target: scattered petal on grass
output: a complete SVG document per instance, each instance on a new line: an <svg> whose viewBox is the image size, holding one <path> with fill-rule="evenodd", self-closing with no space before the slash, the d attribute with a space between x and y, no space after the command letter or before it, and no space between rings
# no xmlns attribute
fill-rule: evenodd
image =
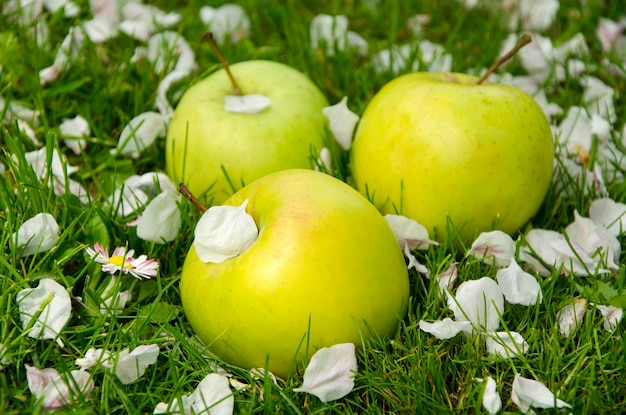
<svg viewBox="0 0 626 415"><path fill-rule="evenodd" d="M62 347L64 346L62 341L59 337L61 331L69 320L71 312L71 301L66 289L54 280L46 278L41 280L36 288L30 288L19 291L16 298L23 328L28 330L28 336L37 339L56 339L57 344ZM35 323L31 321L36 318Z"/></svg>
<svg viewBox="0 0 626 415"><path fill-rule="evenodd" d="M624 310L620 307L609 305L596 305L596 307L601 313L603 317L603 326L605 330L609 332L613 332L617 327L623 318Z"/></svg>
<svg viewBox="0 0 626 415"><path fill-rule="evenodd" d="M574 211L575 221L565 228L565 233L571 241L581 247L586 254L590 257L594 257L602 266L614 270L619 269L618 263L621 252L621 244L613 234L607 230L604 226L595 224L591 219L580 216L577 211Z"/></svg>
<svg viewBox="0 0 626 415"><path fill-rule="evenodd" d="M133 118L123 130L120 135L117 148L111 151L122 154L130 154L136 158L138 154L150 146L159 137L164 137L166 133L168 118L160 113L149 111L140 114Z"/></svg>
<svg viewBox="0 0 626 415"><path fill-rule="evenodd" d="M181 397L182 409L177 401L169 403L159 403L152 414L179 414L183 415L191 414L230 415L234 412L234 397L229 386L229 378L215 373L210 373L200 382L194 391L190 396L185 395Z"/></svg>
<svg viewBox="0 0 626 415"><path fill-rule="evenodd" d="M2 370L6 365L10 364L12 360L10 356L8 354L8 348L2 343L0 343L0 370Z"/></svg>
<svg viewBox="0 0 626 415"><path fill-rule="evenodd" d="M59 127L59 130L62 137L65 138L64 143L76 154L81 154L86 146L86 142L83 137L88 137L91 133L90 127L87 121L81 116L79 115L73 118L64 120Z"/></svg>
<svg viewBox="0 0 626 415"><path fill-rule="evenodd" d="M528 350L529 346L523 337L519 333L512 331L510 332L502 331L500 332L492 332L487 334L486 341L486 349L488 353L501 357L506 358L516 357L520 354L524 354Z"/></svg>
<svg viewBox="0 0 626 415"><path fill-rule="evenodd" d="M77 358L75 362L77 366L79 366L81 370L88 370L94 367L99 364L105 363L110 364L111 353L104 349L89 348L85 353L84 358Z"/></svg>
<svg viewBox="0 0 626 415"><path fill-rule="evenodd" d="M607 85L600 79L592 76L588 76L580 78L580 84L584 89L582 98L586 109L591 113L598 114L613 124L617 119L614 100L615 90L611 87Z"/></svg>
<svg viewBox="0 0 626 415"><path fill-rule="evenodd" d="M414 220L401 215L386 214L384 217L394 234L400 246L402 247L406 245L411 249L427 249L431 245L438 245L438 242L431 240L427 229L421 224Z"/></svg>
<svg viewBox="0 0 626 415"><path fill-rule="evenodd" d="M411 59L415 54L414 46L407 44L399 46L395 45L388 49L384 49L376 53L372 58L372 64L376 72L390 72L395 75L398 75L402 72L409 69L413 72L419 70L419 61L416 59ZM407 68L409 64L411 64L410 68Z"/></svg>
<svg viewBox="0 0 626 415"><path fill-rule="evenodd" d="M595 224L603 226L615 236L622 234L626 229L626 204L617 202L609 198L600 198L591 202L589 214L590 218Z"/></svg>
<svg viewBox="0 0 626 415"><path fill-rule="evenodd" d="M69 67L73 60L80 55L85 36L83 30L78 27L71 27L69 31L58 50L52 66L42 69L39 73L40 83L44 85L57 79L61 73Z"/></svg>
<svg viewBox="0 0 626 415"><path fill-rule="evenodd" d="M158 243L162 243L174 241L177 237L181 222L181 214L178 205L179 195L169 190L161 193L154 198L145 208L137 226L137 236L144 240Z"/></svg>
<svg viewBox="0 0 626 415"><path fill-rule="evenodd" d="M160 113L169 121L169 119L173 114L174 110L167 97L167 93L173 84L186 78L190 75L190 71L186 69L175 69L164 77L159 84L157 88L157 92L155 102L155 106Z"/></svg>
<svg viewBox="0 0 626 415"><path fill-rule="evenodd" d="M446 317L445 319L432 322L432 323L421 320L419 322L419 326L422 331L429 333L441 340L452 338L462 331L471 330L471 323L468 321L462 321L458 322Z"/></svg>
<svg viewBox="0 0 626 415"><path fill-rule="evenodd" d="M500 316L504 310L504 298L500 286L492 279L488 277L483 277L477 280L466 281L459 285L454 296L448 293L448 307L453 311L457 321L469 321L473 324L468 330L464 330L467 334L471 334L475 330L493 331L499 328L500 324Z"/></svg>
<svg viewBox="0 0 626 415"><path fill-rule="evenodd" d="M503 267L509 266L515 255L516 247L515 243L510 235L498 230L487 232L482 232L473 243L467 254L483 260L486 263Z"/></svg>
<svg viewBox="0 0 626 415"><path fill-rule="evenodd" d="M458 276L458 263L455 262L448 267L445 271L435 276L435 279L438 283L439 291L442 295L447 290L451 290L457 280Z"/></svg>
<svg viewBox="0 0 626 415"><path fill-rule="evenodd" d="M329 128L335 139L344 150L349 150L351 146L353 133L360 117L349 109L347 105L348 98L344 97L340 102L334 105L323 108L322 112L329 122Z"/></svg>
<svg viewBox="0 0 626 415"><path fill-rule="evenodd" d="M512 392L511 396L512 400L520 409L523 413L527 413L532 408L572 408L569 404L555 397L553 393L543 384L535 380L524 378L518 374L514 378L512 388Z"/></svg>
<svg viewBox="0 0 626 415"><path fill-rule="evenodd" d="M148 259L146 255L141 255L134 259L134 249L127 250L125 247L116 247L111 256L108 253L108 249L104 248L96 241L94 248L88 247L85 249L88 256L97 263L102 264L102 271L107 273L114 274L119 271L125 274L129 274L138 279L147 279L156 276L159 265L157 261L153 259Z"/></svg>
<svg viewBox="0 0 626 415"><path fill-rule="evenodd" d="M557 312L557 316L558 324L560 333L565 337L569 336L572 333L579 327L583 320L587 307L587 301L584 299L577 299Z"/></svg>
<svg viewBox="0 0 626 415"><path fill-rule="evenodd" d="M499 412L502 407L502 403L501 398L497 391L497 386L495 380L490 377L485 378L487 379L476 378L477 381L485 383L485 388L483 394L482 404L485 409L489 414L493 415Z"/></svg>
<svg viewBox="0 0 626 415"><path fill-rule="evenodd" d="M119 30L136 39L144 41L149 39L159 28L166 28L178 23L181 17L179 13L167 13L152 5L143 4L140 2L131 1L133 2L126 2L122 8L122 15L123 19L119 24Z"/></svg>
<svg viewBox="0 0 626 415"><path fill-rule="evenodd" d="M204 262L218 263L237 256L250 247L258 237L258 228L252 217L246 211L248 199L239 206L213 206L204 213L198 222L195 229L194 247L199 258Z"/></svg>
<svg viewBox="0 0 626 415"><path fill-rule="evenodd" d="M107 204L112 207L113 213L121 217L125 217L130 215L141 207L146 205L148 199L148 195L144 191L139 188L134 188L129 185L123 184L122 187L118 188L111 194L107 200Z"/></svg>
<svg viewBox="0 0 626 415"><path fill-rule="evenodd" d="M323 402L327 402L339 399L351 392L354 387L354 377L357 371L357 363L354 344L349 343L335 345L328 348L323 348L317 351L312 357L304 373L302 387L293 389L296 392L304 392L312 394L316 396Z"/></svg>
<svg viewBox="0 0 626 415"><path fill-rule="evenodd" d="M44 5L46 9L52 13L55 13L60 10L63 10L64 17L75 17L80 13L80 8L77 4L70 0L44 0Z"/></svg>
<svg viewBox="0 0 626 415"><path fill-rule="evenodd" d="M258 114L260 113L272 105L272 100L267 96L259 94L250 94L241 96L233 95L226 95L224 98L224 110L230 112L242 114Z"/></svg>
<svg viewBox="0 0 626 415"><path fill-rule="evenodd" d="M532 275L524 271L512 257L509 267L498 270L496 277L498 284L501 288L505 298L510 304L518 304L526 306L530 306L542 302L543 296L541 288L536 278Z"/></svg>
<svg viewBox="0 0 626 415"><path fill-rule="evenodd" d="M333 16L325 14L319 14L312 19L310 26L310 34L311 46L314 51L320 48L325 47L324 51L327 56L334 56L335 51L344 51L348 48L354 48L358 50L359 54L363 55L367 54L368 46L366 41L356 33L348 30L348 18L344 15Z"/></svg>
<svg viewBox="0 0 626 415"><path fill-rule="evenodd" d="M520 25L523 30L528 30L543 31L549 28L555 20L560 4L558 0L522 0L520 1L505 1L505 6L510 17L509 28L516 31Z"/></svg>
<svg viewBox="0 0 626 415"><path fill-rule="evenodd" d="M128 384L138 379L143 376L148 366L155 363L159 354L159 346L155 344L143 345L137 347L130 353L128 347L117 354L112 356L110 361L103 362L103 366L113 371L120 381L124 384Z"/></svg>
<svg viewBox="0 0 626 415"><path fill-rule="evenodd" d="M39 213L22 224L16 233L14 233L12 238L21 250L21 256L24 257L47 251L53 248L59 240L59 228L57 223L53 216L47 213Z"/></svg>
<svg viewBox="0 0 626 415"><path fill-rule="evenodd" d="M208 6L201 7L199 14L201 21L206 25L218 44L222 45L229 41L234 44L249 36L250 30L250 20L247 14L243 8L236 4L225 4L216 8Z"/></svg>
<svg viewBox="0 0 626 415"><path fill-rule="evenodd" d="M74 370L67 373L60 374L56 370L51 368L41 370L25 364L27 378L29 389L36 397L42 401L42 405L45 410L50 410L59 408L63 406L74 404L88 396L94 388L94 382L88 372L81 370Z"/></svg>
<svg viewBox="0 0 626 415"><path fill-rule="evenodd" d="M148 41L147 49L141 48L137 49L131 61L134 62L140 58L145 56L154 66L154 70L157 74L168 73L177 70L184 70L191 72L197 68L197 64L195 60L195 54L189 44L182 36L175 32L171 31L167 31L154 34Z"/></svg>
<svg viewBox="0 0 626 415"><path fill-rule="evenodd" d="M105 299L100 305L100 313L103 315L117 315L117 313L125 308L128 301L132 300L132 293L128 290L124 290L126 291L119 292Z"/></svg>
<svg viewBox="0 0 626 415"><path fill-rule="evenodd" d="M333 164L332 163L332 153L327 147L323 147L320 152L315 169L317 171L322 171L330 174L333 170L332 169Z"/></svg>

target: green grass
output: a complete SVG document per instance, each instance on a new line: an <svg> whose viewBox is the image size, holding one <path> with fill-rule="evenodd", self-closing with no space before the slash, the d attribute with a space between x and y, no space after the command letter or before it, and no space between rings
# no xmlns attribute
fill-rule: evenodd
<svg viewBox="0 0 626 415"><path fill-rule="evenodd" d="M45 50L7 16L0 16L0 97L41 111L41 124L34 129L49 154L56 149L81 170L74 177L88 188L93 202L84 206L72 195L58 196L24 164L24 153L38 148L20 133L14 123L5 123L0 131L0 161L7 167L0 184L0 340L11 360L0 372L0 414L39 413L43 410L28 390L24 364L63 371L77 369L73 362L92 346L117 351L155 342L162 348L158 360L139 381L124 386L106 370L94 371L95 390L66 412L120 414L151 413L157 404L190 393L216 362L195 338L182 310L178 286L180 272L199 215L189 203L183 203L183 222L177 241L163 245L145 242L102 202L129 175L164 170L164 140L157 141L136 160L109 154L123 128L135 115L152 109L160 74L154 74L148 63L130 64L137 41L123 35L99 46L87 42L78 61L55 82L41 87L36 72L52 63L57 47ZM474 378L491 376L496 380L506 413L518 411L509 397L514 374L539 380L572 406L572 413L626 413L626 387L624 381L624 356L626 352L623 323L612 334L604 330L599 312L590 307L577 333L564 339L556 327L556 311L576 297L603 304L615 293L624 293L626 269L622 263L619 271L603 277L584 278L555 275L540 279L544 303L529 307L506 305L502 320L507 330L520 332L529 344L528 353L510 360L488 356L481 338L467 339L461 336L442 341L418 329L419 319L432 320L452 316L444 300L439 297L436 283L411 272L411 301L407 315L394 339L374 339L357 345L359 371L352 394L326 405L313 396L292 391L301 384L301 377L279 382L256 381L261 388L235 392L235 414L484 413L481 403L482 386ZM348 95L351 109L361 115L370 98L394 75L374 72L368 59L350 50L329 58L312 52L308 36L309 21L319 13L348 15L351 29L368 40L371 53L392 45L418 41L405 27L406 18L421 12L432 15L422 37L444 46L453 58L453 71L474 73L496 61L507 32L506 15L494 7L468 11L456 2L384 0L373 10L356 1L239 1L251 17L251 37L222 50L229 63L260 58L284 62L309 75L333 104ZM618 120L613 126L617 142L626 116L626 106L621 98L626 82L599 64L605 57L618 64L624 60L603 53L594 32L601 17L619 20L624 12L617 2L563 0L555 24L544 33L556 46L582 31L591 51L584 59L591 72L615 89ZM119 316L105 318L92 309L108 280L94 263L89 264L82 248L97 241L112 247L125 245L160 261L159 277L149 281L121 278L123 288L132 290L133 300ZM15 295L45 277L53 278L71 292L74 313L61 335L66 346L60 349L55 342L31 339L23 332ZM575 209L586 216L592 197L573 181L566 178L553 185L532 227L561 230L572 221ZM183 21L173 29L184 35L195 51L199 69L193 74L196 79L217 68L217 61L208 44L202 42L203 27L197 16L202 2L155 1L165 11L180 11ZM22 259L11 237L25 220L43 211L54 215L62 233L53 250ZM417 255L434 276L458 260L460 282L495 274L497 269L464 256L466 247L449 240ZM58 124L80 113L89 123L93 134L83 155L74 155L58 140ZM582 90L575 79L547 85L549 99L565 109L581 103ZM45 13L53 46L60 43L71 25L89 18L87 1L78 1L84 11L76 20ZM606 183L613 200L626 203L626 187L621 179ZM254 383L248 371L219 362L241 382ZM515 60L505 70L514 74L525 73ZM343 154L339 175L349 171L347 154Z"/></svg>

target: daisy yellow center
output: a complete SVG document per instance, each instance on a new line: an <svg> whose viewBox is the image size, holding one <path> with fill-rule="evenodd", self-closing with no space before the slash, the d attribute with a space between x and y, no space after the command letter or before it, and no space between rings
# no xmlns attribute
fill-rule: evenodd
<svg viewBox="0 0 626 415"><path fill-rule="evenodd" d="M108 261L112 264L120 268L124 266L125 258L124 256L118 255L119 256L114 256L110 257Z"/></svg>

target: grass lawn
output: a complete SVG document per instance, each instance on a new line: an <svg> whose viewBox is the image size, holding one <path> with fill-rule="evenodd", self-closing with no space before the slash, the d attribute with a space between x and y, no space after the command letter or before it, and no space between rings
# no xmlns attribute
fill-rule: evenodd
<svg viewBox="0 0 626 415"><path fill-rule="evenodd" d="M164 97L174 108L185 88L220 67L215 53L202 38L208 27L200 18L200 8L208 2L159 0L150 3L167 13L179 13L167 29L186 39L198 63L163 92L158 89L178 58L169 54L161 67L136 52L148 43L122 32L99 43L81 33L67 52L68 61L47 72L68 32L95 17L88 0L76 0L77 12L44 8L31 20L10 9L17 1L3 0L0 21L0 269L0 414L42 413L48 410L27 380L28 370L54 369L61 374L80 369L76 363L92 348L117 352L158 344L157 358L138 379L125 384L101 362L87 372L95 387L55 413L151 414L160 402L182 401L218 365L230 373L231 385L248 384L243 390L231 386L236 414L332 414L487 413L482 401L485 385L476 379L492 378L502 402L501 413L521 411L511 397L515 375L540 382L572 408L538 409L539 413L626 413L626 343L623 322L606 328L600 306L612 306L615 313L626 307L626 268L619 255L625 238L618 234L612 252L617 263L604 273L592 268L580 273L557 267L541 276L519 257L530 229L545 229L562 233L576 219L575 212L588 218L594 201L604 198L626 204L626 128L626 104L622 97L626 84L626 13L619 1L562 0L553 20L538 0L528 15L511 24L519 9L503 10L500 1L481 1L474 9L459 1L353 1L240 0L250 20L249 32L237 43L225 43L221 49L228 63L259 59L283 62L308 75L333 105L347 96L350 109L360 116L375 93L394 77L415 70L439 70L446 55L452 71L479 74L497 60L509 35L532 31L538 53L515 57L491 79L523 85L536 84L536 96L554 128L558 170L538 214L514 236L519 264L539 281L544 301L528 306L507 304L500 315L500 330L519 333L527 343L525 352L511 359L486 352L484 337L458 335L444 341L422 330L419 323L455 317L434 278L456 263L459 283L495 276L500 268L467 253L471 246L449 238L414 254L431 276L411 270L409 310L393 339L371 339L356 345L358 367L353 390L344 397L323 404L315 395L293 391L303 384L302 374L274 383L268 375L260 377L215 358L195 336L182 310L179 287L181 271L200 213L190 202L180 201L181 223L174 242L156 243L139 238L136 226L129 226L155 196L149 192L139 208L122 218L111 198L130 176L165 171L165 138L160 137L135 155L118 149L119 136L136 115L156 110L156 102ZM72 313L52 339L34 337L35 319L24 325L20 293L48 279L57 282L68 295ZM85 252L97 242L110 250L122 246L159 263L158 275L142 280L127 274L111 276ZM311 21L319 14L346 15L350 30L367 43L367 49L349 46L312 50L309 29ZM59 230L49 227L39 249L15 238L25 221L43 213L50 214ZM402 45L412 46L405 65L396 71L375 65L379 51ZM563 336L559 327L559 311L576 300L587 304L572 333ZM350 182L349 152L337 150L333 174ZM64 133L63 122L81 115L88 132ZM113 297L112 310L125 299L119 292L131 293L126 306L115 313L100 311L102 300ZM596 239L591 259L606 258L601 242ZM65 295L57 293L33 311L41 319L46 305ZM579 108L587 123L572 122L572 108ZM435 44L438 48L440 61L428 56L427 49ZM150 260L142 268L150 275ZM575 126L565 134L565 124Z"/></svg>

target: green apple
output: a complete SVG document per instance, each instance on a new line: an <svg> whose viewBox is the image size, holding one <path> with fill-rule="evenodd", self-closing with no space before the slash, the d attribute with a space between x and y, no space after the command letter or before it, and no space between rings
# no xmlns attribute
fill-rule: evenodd
<svg viewBox="0 0 626 415"><path fill-rule="evenodd" d="M234 365L250 368L268 366L273 373L285 378L302 366L316 350L340 343L359 343L373 334L383 337L393 335L406 312L409 292L408 272L400 247L387 223L375 207L349 185L328 175L311 170L293 169L268 175L246 186L226 201L226 205L238 206L247 200L247 213L254 219L259 231L258 237L249 248L237 256L219 263L201 262L193 244L184 262L180 287L183 308L190 323L200 337L218 357Z"/></svg>
<svg viewBox="0 0 626 415"><path fill-rule="evenodd" d="M185 92L175 110L169 125L166 140L166 171L175 181L185 183L192 193L200 195L206 192L207 198L218 204L234 193L231 185L238 189L244 183L248 183L270 173L291 168L311 168L311 153L317 155L324 146L326 138L326 120L321 110L329 104L321 91L310 79L295 69L281 63L258 60L238 63L229 67L243 95L261 94L272 101L270 106L255 114L227 112L224 102L226 96L234 95L233 86L225 69L221 69L195 84Z"/></svg>
<svg viewBox="0 0 626 415"><path fill-rule="evenodd" d="M451 222L462 240L469 242L480 232L497 228L511 234L520 229L537 211L545 196L553 175L554 147L550 126L542 110L532 97L512 86L495 84L477 84L478 78L459 73L413 73L396 78L383 87L368 104L356 132L351 152L352 170L356 187L372 199L374 204L384 213L399 213L416 220L442 239L446 237Z"/></svg>

